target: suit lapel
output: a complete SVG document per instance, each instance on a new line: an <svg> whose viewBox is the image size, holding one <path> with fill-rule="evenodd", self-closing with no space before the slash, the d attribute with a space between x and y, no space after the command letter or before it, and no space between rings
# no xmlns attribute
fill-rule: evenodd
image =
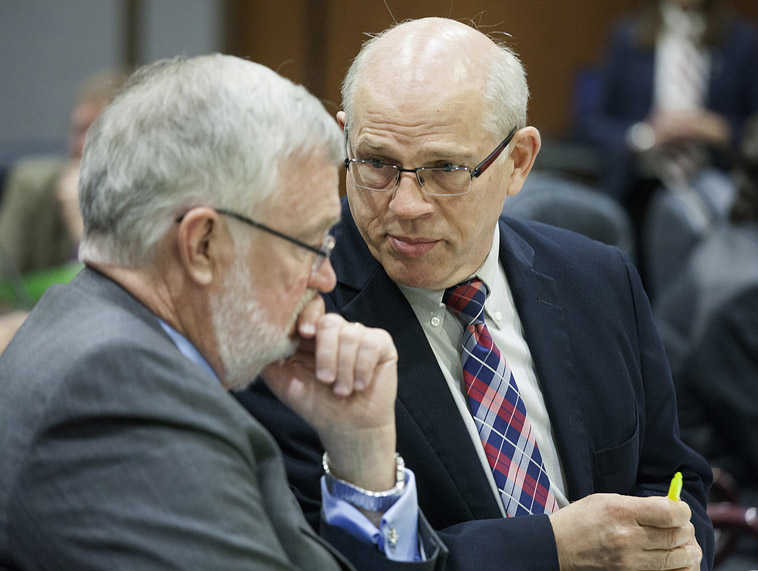
<svg viewBox="0 0 758 571"><path fill-rule="evenodd" d="M564 301L556 283L557 275L549 275L555 268L541 268L535 250L520 237L505 221L501 219L500 261L504 268L531 354L552 426L552 430L566 479L568 498L572 500L591 492L592 474L589 441L583 419L582 410L576 390L577 383L574 359Z"/></svg>

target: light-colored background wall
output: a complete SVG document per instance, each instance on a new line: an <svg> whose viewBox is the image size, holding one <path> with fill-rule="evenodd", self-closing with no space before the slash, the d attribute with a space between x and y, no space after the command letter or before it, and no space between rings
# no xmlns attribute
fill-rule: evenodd
<svg viewBox="0 0 758 571"><path fill-rule="evenodd" d="M128 2L124 0L1 0L0 5L0 146L0 152L10 152L28 145L63 149L67 133L68 119L80 84L93 73L122 66L125 61L126 31L124 21ZM137 26L136 42L137 64L182 53L190 55L222 49L224 3L213 0L143 0L134 4Z"/></svg>

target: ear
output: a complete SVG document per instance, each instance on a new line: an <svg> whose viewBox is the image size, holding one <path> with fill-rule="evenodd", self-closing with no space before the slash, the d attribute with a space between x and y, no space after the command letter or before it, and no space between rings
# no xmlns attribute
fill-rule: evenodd
<svg viewBox="0 0 758 571"><path fill-rule="evenodd" d="M337 122L344 133L344 131L346 123L346 116L344 111L341 110L336 113L336 118Z"/></svg>
<svg viewBox="0 0 758 571"><path fill-rule="evenodd" d="M177 235L177 244L180 263L190 279L199 285L206 286L211 284L218 274L225 249L229 247L231 239L227 232L223 231L218 214L211 208L201 207L192 209L185 214L179 224Z"/></svg>
<svg viewBox="0 0 758 571"><path fill-rule="evenodd" d="M512 147L510 154L510 158L513 162L513 171L507 189L507 196L512 196L518 194L534 164L536 158L541 146L541 138L538 130L530 125L517 131L513 138Z"/></svg>

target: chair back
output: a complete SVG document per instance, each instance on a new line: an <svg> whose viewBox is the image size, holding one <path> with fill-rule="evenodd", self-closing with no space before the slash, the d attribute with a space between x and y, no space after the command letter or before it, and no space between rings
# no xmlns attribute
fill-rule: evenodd
<svg viewBox="0 0 758 571"><path fill-rule="evenodd" d="M539 172L533 172L527 179L520 193L507 199L502 214L517 218L534 220L571 230L607 244L617 246L633 257L634 253L634 242L630 222L622 207L613 199L587 186L556 175Z"/></svg>

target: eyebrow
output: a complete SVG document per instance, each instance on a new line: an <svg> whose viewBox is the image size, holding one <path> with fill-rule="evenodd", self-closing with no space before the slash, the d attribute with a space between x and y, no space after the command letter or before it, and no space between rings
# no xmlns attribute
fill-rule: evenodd
<svg viewBox="0 0 758 571"><path fill-rule="evenodd" d="M422 153L428 157L425 161L426 164L436 161L443 160L447 160L462 165L472 166L478 159L471 153L463 151L458 147L452 145L436 146L434 144L422 147ZM393 149L381 143L373 143L364 139L356 145L355 150L356 156L360 154L375 154L389 158L393 158L397 156Z"/></svg>

